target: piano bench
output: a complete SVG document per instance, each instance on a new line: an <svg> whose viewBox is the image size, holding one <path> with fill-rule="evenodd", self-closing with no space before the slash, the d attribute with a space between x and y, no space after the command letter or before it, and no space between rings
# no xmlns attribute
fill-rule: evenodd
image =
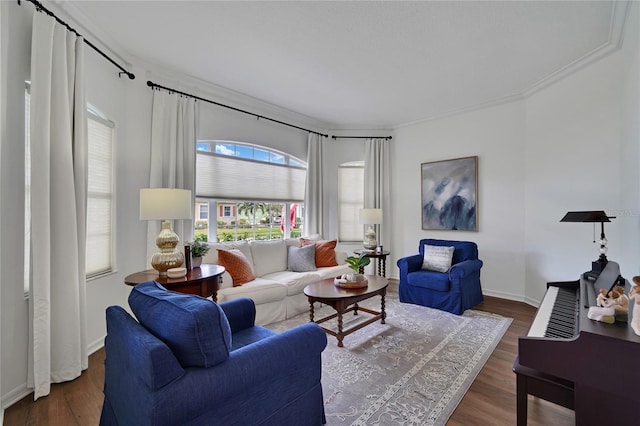
<svg viewBox="0 0 640 426"><path fill-rule="evenodd" d="M574 386L573 382L566 380L520 365L518 356L514 363L513 370L516 374L517 382L517 426L526 426L528 414L528 394L573 410L574 408Z"/></svg>

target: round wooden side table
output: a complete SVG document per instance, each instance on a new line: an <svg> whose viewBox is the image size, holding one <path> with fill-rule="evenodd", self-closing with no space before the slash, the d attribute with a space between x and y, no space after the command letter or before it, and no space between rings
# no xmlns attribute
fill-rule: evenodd
<svg viewBox="0 0 640 426"><path fill-rule="evenodd" d="M177 278L159 277L158 271L152 269L138 272L128 275L124 280L125 284L132 286L148 281L153 280L161 284L169 290L184 293L198 295L204 297L212 297L215 302L217 298L217 292L221 283L222 275L226 270L223 266L211 264L202 264L201 266L188 270L184 277Z"/></svg>
<svg viewBox="0 0 640 426"><path fill-rule="evenodd" d="M359 250L354 250L354 254L359 255L363 253L365 257L371 258L373 259L377 259L378 263L377 267L378 275L382 277L386 277L386 258L390 253L389 251L385 251L379 252L362 249L357 249ZM360 268L359 273L364 274L364 268Z"/></svg>

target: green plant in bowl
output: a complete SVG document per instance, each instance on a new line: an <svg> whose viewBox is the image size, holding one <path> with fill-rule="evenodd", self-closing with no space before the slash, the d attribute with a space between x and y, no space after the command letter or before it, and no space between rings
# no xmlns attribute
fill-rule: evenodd
<svg viewBox="0 0 640 426"><path fill-rule="evenodd" d="M365 252L357 256L350 256L346 258L346 262L353 271L357 274L359 273L360 269L370 264L370 258L366 256Z"/></svg>
<svg viewBox="0 0 640 426"><path fill-rule="evenodd" d="M191 256L195 258L198 257L202 257L208 253L210 249L210 247L207 243L206 241L196 240L191 243L190 244Z"/></svg>

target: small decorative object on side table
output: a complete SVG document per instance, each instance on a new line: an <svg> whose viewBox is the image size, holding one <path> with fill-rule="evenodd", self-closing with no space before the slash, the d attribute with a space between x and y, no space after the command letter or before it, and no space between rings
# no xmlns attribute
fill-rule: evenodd
<svg viewBox="0 0 640 426"><path fill-rule="evenodd" d="M359 249L354 251L355 254L369 258L376 259L378 260L378 265L377 267L378 275L382 277L386 277L386 258L391 252L383 250L379 251L375 250L369 250ZM360 273L364 273L364 267L360 268Z"/></svg>
<svg viewBox="0 0 640 426"><path fill-rule="evenodd" d="M186 275L178 278L171 278L164 276L159 276L158 271L152 269L131 274L124 279L125 284L132 286L148 281L153 280L161 284L169 290L184 293L198 295L204 297L212 297L215 302L225 268L223 266L210 264L203 264L199 267L186 271Z"/></svg>
<svg viewBox="0 0 640 426"><path fill-rule="evenodd" d="M189 245L190 247L191 259L192 257L191 265L193 268L198 267L202 264L202 260L203 256L209 252L210 248L206 241L196 239Z"/></svg>

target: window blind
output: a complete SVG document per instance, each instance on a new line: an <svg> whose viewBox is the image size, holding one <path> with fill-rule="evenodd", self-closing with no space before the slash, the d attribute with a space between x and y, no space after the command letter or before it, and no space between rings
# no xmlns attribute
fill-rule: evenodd
<svg viewBox="0 0 640 426"><path fill-rule="evenodd" d="M203 198L237 200L259 200L284 202L291 201L302 202L304 198L306 169L284 165L217 155L199 151L196 155L196 197Z"/></svg>
<svg viewBox="0 0 640 426"><path fill-rule="evenodd" d="M339 209L339 239L344 242L349 241L361 241L363 238L363 227L359 222L359 210L363 208L364 198L364 162L352 162L340 165L338 169Z"/></svg>
<svg viewBox="0 0 640 426"><path fill-rule="evenodd" d="M88 179L87 212L86 261L86 275L89 277L112 271L113 266L112 257L112 213L113 191L113 142L114 124L94 114L89 113L88 128Z"/></svg>

